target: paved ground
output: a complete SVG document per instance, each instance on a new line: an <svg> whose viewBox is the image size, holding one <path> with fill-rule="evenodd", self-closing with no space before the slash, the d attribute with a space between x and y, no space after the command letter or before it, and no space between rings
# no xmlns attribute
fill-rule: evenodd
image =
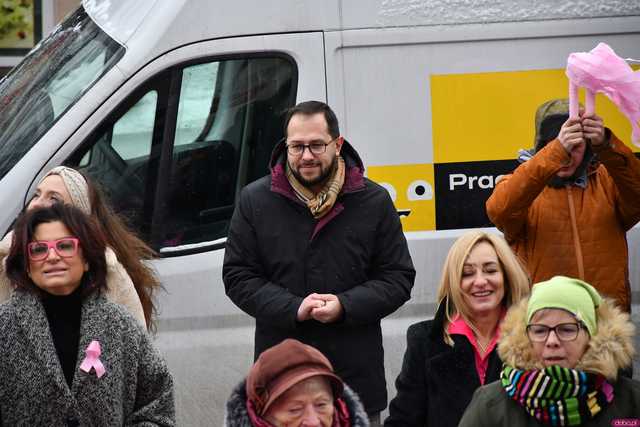
<svg viewBox="0 0 640 427"><path fill-rule="evenodd" d="M167 361L175 379L178 426L221 426L224 414L224 404L232 389L246 374L252 362L253 352L253 326L211 329L192 331L158 332L157 344ZM405 339L406 328L411 324L424 318L415 317L401 317L383 320L383 329L387 380L390 399L395 395L394 381L400 369L406 344ZM636 305L633 309L633 321L640 329L640 306ZM640 358L636 357L634 364L635 377L640 376ZM635 339L636 348L640 350L640 338L638 333Z"/></svg>

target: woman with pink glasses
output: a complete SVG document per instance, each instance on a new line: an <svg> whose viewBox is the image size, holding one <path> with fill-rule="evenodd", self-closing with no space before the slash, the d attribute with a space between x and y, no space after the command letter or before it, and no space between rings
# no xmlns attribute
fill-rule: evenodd
<svg viewBox="0 0 640 427"><path fill-rule="evenodd" d="M110 207L104 195L97 184L77 170L64 166L58 166L49 171L38 183L34 196L25 206L25 210L50 206L56 203L65 203L76 207L96 220L96 224L106 239L107 281L108 286L105 295L107 299L122 305L150 331L154 331L156 310L155 301L156 292L162 288L155 272L143 261L157 257L155 252L133 233L128 228L125 223ZM13 290L7 280L0 262L0 302L7 300ZM12 231L0 241L0 261L7 255L12 239Z"/></svg>
<svg viewBox="0 0 640 427"><path fill-rule="evenodd" d="M150 338L144 329L125 308L104 298L107 270L105 238L93 219L74 207L64 204L55 204L50 207L31 209L21 215L16 222L13 241L6 260L7 276L15 290L7 303L0 305L0 425L151 425L170 426L175 424L173 382L165 363L152 344Z"/></svg>

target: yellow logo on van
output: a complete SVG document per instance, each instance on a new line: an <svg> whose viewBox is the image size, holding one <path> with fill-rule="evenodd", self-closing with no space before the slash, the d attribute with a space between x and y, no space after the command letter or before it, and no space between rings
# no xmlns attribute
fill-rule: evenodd
<svg viewBox="0 0 640 427"><path fill-rule="evenodd" d="M516 157L519 149L532 147L534 143L534 118L537 107L548 99L568 97L568 81L562 69L449 74L430 74L432 140L423 142L433 150L429 159L416 158L416 162L432 161L432 164L382 165L368 166L368 177L384 186L390 193L400 216L404 231L424 231L439 230L491 226L485 211L485 202L491 193L499 176L510 173L517 166ZM596 112L615 133L629 144L631 129L629 122L605 96L599 94L596 98ZM435 196L439 199L439 211L436 210ZM637 153L638 147L631 147ZM437 175L438 189L435 181Z"/></svg>
<svg viewBox="0 0 640 427"><path fill-rule="evenodd" d="M420 231L435 230L435 202L434 169L432 164L417 164L413 165L373 166L367 167L367 176L387 189L399 213L404 231Z"/></svg>

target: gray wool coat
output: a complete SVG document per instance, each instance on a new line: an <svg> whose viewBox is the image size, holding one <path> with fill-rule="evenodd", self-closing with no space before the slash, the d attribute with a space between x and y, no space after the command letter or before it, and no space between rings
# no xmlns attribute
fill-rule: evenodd
<svg viewBox="0 0 640 427"><path fill-rule="evenodd" d="M71 389L66 383L53 342L45 312L38 296L28 292L16 290L10 300L0 306L0 425L57 426L69 425L92 426L175 426L175 416L172 378L163 360L152 344L150 338L137 321L123 308L97 295L88 296L82 304L80 334L76 370ZM85 357L85 350L92 340L99 341L102 352L100 358L107 372L99 379L93 369L88 373L78 369Z"/></svg>

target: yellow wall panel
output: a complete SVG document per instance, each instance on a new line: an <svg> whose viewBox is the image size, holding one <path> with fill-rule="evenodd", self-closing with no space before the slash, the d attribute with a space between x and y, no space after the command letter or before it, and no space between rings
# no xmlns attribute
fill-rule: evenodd
<svg viewBox="0 0 640 427"><path fill-rule="evenodd" d="M534 118L537 107L549 99L568 97L568 82L563 69L527 71L432 75L430 80L431 90L434 163L514 159L519 148L532 148L534 135ZM604 95L598 94L596 100L596 113L603 117L606 126L611 128L623 141L632 146L630 141L631 127L628 121ZM580 90L581 100L584 101L584 91ZM633 151L640 151L636 146Z"/></svg>

